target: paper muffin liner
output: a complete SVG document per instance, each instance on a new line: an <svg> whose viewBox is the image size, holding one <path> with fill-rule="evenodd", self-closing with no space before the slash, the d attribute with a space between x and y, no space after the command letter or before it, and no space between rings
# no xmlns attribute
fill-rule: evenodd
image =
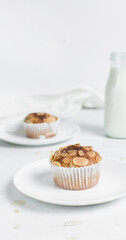
<svg viewBox="0 0 126 240"><path fill-rule="evenodd" d="M66 168L68 167L61 167L54 165L51 163L50 162L51 166L53 175L54 182L60 187L65 189L74 190L81 190L90 188L94 186L98 183L101 171L101 169L102 161L101 161L98 163L83 167L75 167L77 168L72 167Z"/></svg>
<svg viewBox="0 0 126 240"><path fill-rule="evenodd" d="M47 138L55 136L57 134L59 123L59 119L53 122L47 123L27 123L25 122L23 123L25 131L27 136L31 138L40 138L42 134L43 135Z"/></svg>

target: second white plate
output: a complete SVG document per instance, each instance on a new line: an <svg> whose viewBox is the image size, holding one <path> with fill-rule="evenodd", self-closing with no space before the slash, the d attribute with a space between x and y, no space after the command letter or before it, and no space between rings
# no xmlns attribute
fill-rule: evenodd
<svg viewBox="0 0 126 240"><path fill-rule="evenodd" d="M114 200L123 196L126 195L126 167L123 163L112 161L103 161L101 176L98 184L94 187L86 190L74 191L62 189L57 186L56 185L53 180L51 170L49 164L49 159L43 159L43 160L30 164L22 169L18 171L14 178L14 183L18 190L27 195L38 200L50 203L62 205L77 206L89 205L102 203Z"/></svg>
<svg viewBox="0 0 126 240"><path fill-rule="evenodd" d="M57 135L51 138L47 138L43 137L39 139L34 139L26 137L26 136L22 123L22 121L21 120L14 123L12 122L7 124L6 122L0 129L0 139L1 139L8 142L21 145L31 145L35 146L40 145L46 145L58 143L69 139L70 138L74 137L79 131L80 130L79 126L73 123L66 121L62 121L60 122L58 131Z"/></svg>

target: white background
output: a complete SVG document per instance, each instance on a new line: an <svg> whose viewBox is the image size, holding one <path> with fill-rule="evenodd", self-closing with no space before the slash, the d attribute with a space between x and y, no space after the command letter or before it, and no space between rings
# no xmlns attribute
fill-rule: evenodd
<svg viewBox="0 0 126 240"><path fill-rule="evenodd" d="M4 98L8 99L16 96L20 96L28 94L47 93L55 93L65 91L76 87L87 86L91 86L96 90L103 94L105 85L107 79L109 68L109 55L111 51L126 51L126 29L125 25L126 21L126 0L120 0L63 0L0 0L0 99Z"/></svg>

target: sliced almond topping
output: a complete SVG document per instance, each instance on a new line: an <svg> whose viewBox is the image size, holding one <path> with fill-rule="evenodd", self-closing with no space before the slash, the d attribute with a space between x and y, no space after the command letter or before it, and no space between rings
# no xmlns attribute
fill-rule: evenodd
<svg viewBox="0 0 126 240"><path fill-rule="evenodd" d="M78 151L79 156L84 156L84 152L81 150Z"/></svg>
<svg viewBox="0 0 126 240"><path fill-rule="evenodd" d="M54 154L54 157L58 157L62 154L61 153L60 151L56 151Z"/></svg>
<svg viewBox="0 0 126 240"><path fill-rule="evenodd" d="M87 152L87 155L90 157L94 157L95 156L95 152L94 151L91 151Z"/></svg>
<svg viewBox="0 0 126 240"><path fill-rule="evenodd" d="M90 150L93 150L93 147L92 146L88 146L86 147Z"/></svg>
<svg viewBox="0 0 126 240"><path fill-rule="evenodd" d="M76 156L77 152L77 150L70 150L69 152L68 150L69 156Z"/></svg>
<svg viewBox="0 0 126 240"><path fill-rule="evenodd" d="M84 150L89 151L90 150L89 147L83 147Z"/></svg>
<svg viewBox="0 0 126 240"><path fill-rule="evenodd" d="M96 160L97 163L101 161L102 159L99 155L98 157L97 155Z"/></svg>
<svg viewBox="0 0 126 240"><path fill-rule="evenodd" d="M70 161L74 158L72 156L69 156L65 157L62 161L67 164L71 162Z"/></svg>
<svg viewBox="0 0 126 240"><path fill-rule="evenodd" d="M42 113L40 111L40 114L38 111L37 115L40 116L44 113Z"/></svg>
<svg viewBox="0 0 126 240"><path fill-rule="evenodd" d="M69 168L69 164L63 163L62 161L61 166L64 167L65 167Z"/></svg>
<svg viewBox="0 0 126 240"><path fill-rule="evenodd" d="M87 165L89 161L87 158L80 157L76 157L73 159L73 163L78 166L82 167Z"/></svg>
<svg viewBox="0 0 126 240"><path fill-rule="evenodd" d="M63 157L65 157L69 154L66 152L62 152L61 155Z"/></svg>
<svg viewBox="0 0 126 240"><path fill-rule="evenodd" d="M76 167L76 166L73 162L73 158L70 163L70 167Z"/></svg>
<svg viewBox="0 0 126 240"><path fill-rule="evenodd" d="M53 151L51 151L50 154L50 158L52 161L53 157Z"/></svg>
<svg viewBox="0 0 126 240"><path fill-rule="evenodd" d="M54 160L53 165L60 167L61 165L59 162L55 161Z"/></svg>

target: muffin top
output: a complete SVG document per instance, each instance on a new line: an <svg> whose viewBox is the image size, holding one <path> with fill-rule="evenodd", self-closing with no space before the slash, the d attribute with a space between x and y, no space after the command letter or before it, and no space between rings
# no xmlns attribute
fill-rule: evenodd
<svg viewBox="0 0 126 240"><path fill-rule="evenodd" d="M31 113L25 117L24 122L29 123L48 123L53 122L59 119L58 118L58 117L52 115L48 113L39 112L37 113Z"/></svg>
<svg viewBox="0 0 126 240"><path fill-rule="evenodd" d="M52 164L58 166L70 168L68 167L82 167L87 166L98 163L99 162L102 160L101 156L97 152L93 150L93 147L89 146L81 146L80 144L76 144L74 145L69 145L63 148L63 147L58 150L53 154L53 152L51 152L50 156L50 160Z"/></svg>

